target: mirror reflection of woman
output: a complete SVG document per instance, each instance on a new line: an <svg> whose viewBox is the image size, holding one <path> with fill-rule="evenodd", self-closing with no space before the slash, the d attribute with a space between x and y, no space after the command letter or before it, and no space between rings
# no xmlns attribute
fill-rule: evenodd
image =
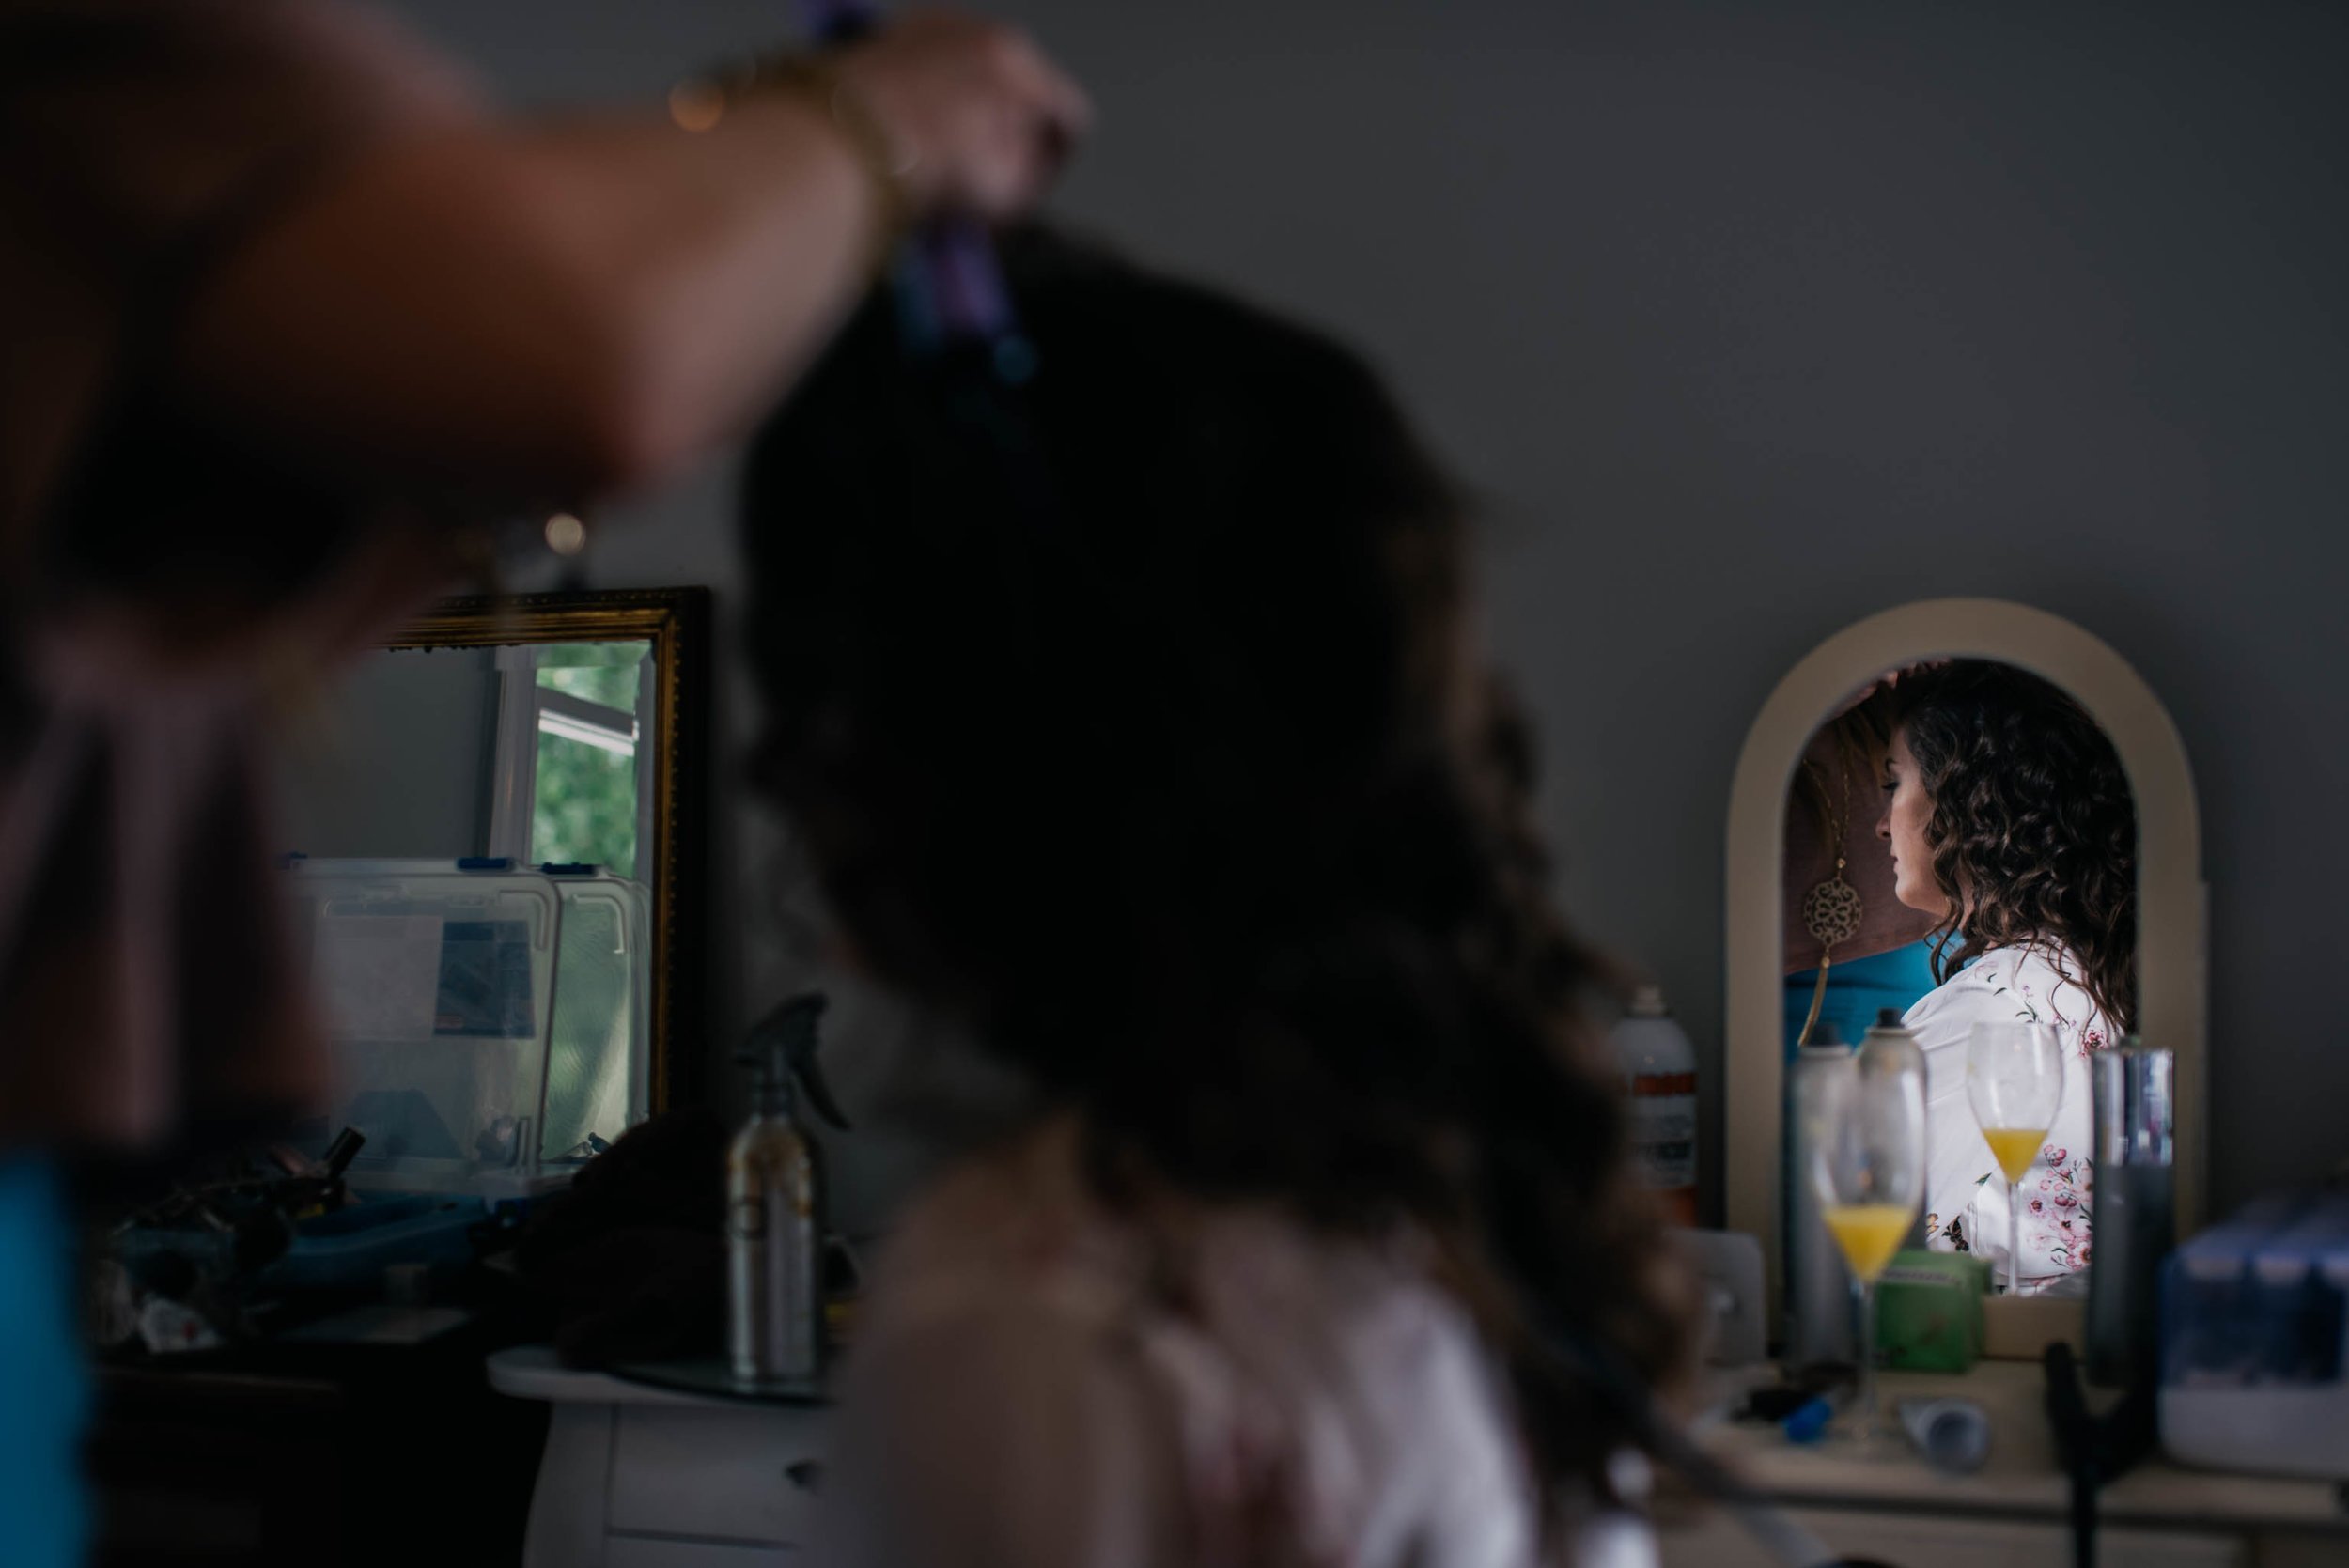
<svg viewBox="0 0 2349 1568"><path fill-rule="evenodd" d="M2092 1119L2088 1054L2115 1043L2136 1026L2137 829L2133 801L2117 753L2088 712L2053 684L2008 665L1968 660L1915 673L1900 681L1883 784L1888 801L1875 831L1889 844L1899 901L1934 918L1936 988L1907 1010L1905 1019L1927 1055L1929 1112L1928 1243L1937 1250L1975 1251L2005 1269L2007 1193L1966 1097L1965 1047L1975 1023L2030 1019L2055 1028L2067 1059L2061 1109L2021 1188L2021 1282L2025 1293L2050 1291L2091 1263L2092 1190L2087 1152Z"/></svg>

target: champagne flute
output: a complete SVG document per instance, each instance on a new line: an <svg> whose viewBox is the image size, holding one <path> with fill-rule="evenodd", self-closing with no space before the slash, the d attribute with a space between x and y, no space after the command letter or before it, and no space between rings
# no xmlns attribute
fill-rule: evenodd
<svg viewBox="0 0 2349 1568"><path fill-rule="evenodd" d="M2061 1045L2052 1025L2017 1020L1976 1023L1968 1036L1967 1082L1969 1103L1993 1157L2007 1180L2010 1221L2008 1295L2019 1294L2021 1277L2019 1238L2020 1184L2042 1149L2061 1103L2064 1073Z"/></svg>
<svg viewBox="0 0 2349 1568"><path fill-rule="evenodd" d="M1921 1205L1926 1173L1926 1122L1923 1068L1917 1053L1870 1043L1846 1060L1827 1064L1803 1108L1812 1182L1822 1203L1824 1219L1852 1271L1859 1321L1859 1393L1848 1436L1870 1453L1891 1451L1879 1413L1875 1366L1875 1282L1910 1231Z"/></svg>

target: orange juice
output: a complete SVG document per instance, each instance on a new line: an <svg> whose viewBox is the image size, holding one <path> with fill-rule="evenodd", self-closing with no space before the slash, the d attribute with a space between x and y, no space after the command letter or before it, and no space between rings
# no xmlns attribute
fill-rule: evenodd
<svg viewBox="0 0 2349 1568"><path fill-rule="evenodd" d="M1873 1284L1909 1233L1913 1215L1908 1207L1890 1204L1867 1203L1828 1206L1824 1211L1825 1220L1857 1278Z"/></svg>
<svg viewBox="0 0 2349 1568"><path fill-rule="evenodd" d="M2019 1181L2039 1155L2046 1136L2046 1128L2012 1127L1984 1127L1983 1135L2000 1169L2011 1183Z"/></svg>

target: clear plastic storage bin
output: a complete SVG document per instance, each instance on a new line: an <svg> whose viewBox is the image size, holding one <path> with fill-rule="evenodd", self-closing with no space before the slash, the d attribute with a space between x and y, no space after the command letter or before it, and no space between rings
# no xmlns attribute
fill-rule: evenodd
<svg viewBox="0 0 2349 1568"><path fill-rule="evenodd" d="M308 935L310 977L337 1058L337 1093L330 1121L357 1128L368 1141L347 1178L360 1191L468 1192L486 1197L523 1195L561 1184L574 1167L644 1114L648 1036L647 898L634 884L580 868L528 869L505 862L296 860L290 870L299 926Z"/></svg>
<svg viewBox="0 0 2349 1568"><path fill-rule="evenodd" d="M648 1113L650 1043L650 898L639 883L593 872L553 868L562 914L549 1052L547 1097L540 1141L541 1160L552 1170L577 1166Z"/></svg>

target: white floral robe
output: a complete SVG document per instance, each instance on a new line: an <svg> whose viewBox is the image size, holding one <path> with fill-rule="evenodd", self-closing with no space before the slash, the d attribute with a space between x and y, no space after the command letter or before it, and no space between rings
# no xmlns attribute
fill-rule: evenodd
<svg viewBox="0 0 2349 1568"><path fill-rule="evenodd" d="M1928 1244L1938 1250L1968 1250L1993 1262L2001 1286L2006 1277L2009 1231L2006 1182L1981 1132L1965 1086L1967 1046L1974 1024L1988 1021L2039 1021L2055 1027L2066 1057L2061 1100L2042 1153L2020 1183L2022 1280L2026 1294L2046 1292L2090 1266L2093 1178L2089 1155L2093 1115L2089 1054L2115 1042L2114 1029L2077 981L2078 963L2061 947L2036 943L2030 947L1995 949L1912 1005L1904 1019L1924 1051L1927 1064L1928 1172L1926 1202Z"/></svg>
<svg viewBox="0 0 2349 1568"><path fill-rule="evenodd" d="M1075 1123L1065 1118L994 1154L964 1162L918 1201L892 1238L860 1310L813 1562L843 1568L1541 1568L1532 1483L1509 1412L1509 1394L1463 1311L1429 1281L1426 1250L1405 1236L1387 1249L1321 1237L1264 1208L1190 1208L1150 1229L1103 1210L1080 1177ZM1618 1513L1588 1516L1563 1544L1577 1568L1654 1568L1654 1540L1642 1524ZM1168 1241L1189 1260L1185 1304L1171 1305L1151 1262Z"/></svg>

